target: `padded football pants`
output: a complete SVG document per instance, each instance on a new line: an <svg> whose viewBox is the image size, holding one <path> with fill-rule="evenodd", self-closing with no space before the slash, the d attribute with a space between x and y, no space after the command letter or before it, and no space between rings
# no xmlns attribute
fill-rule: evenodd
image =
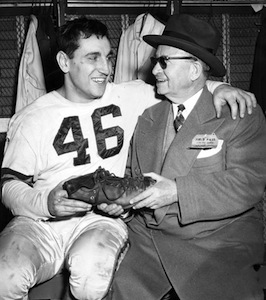
<svg viewBox="0 0 266 300"><path fill-rule="evenodd" d="M6 300L27 299L28 290L35 285L51 278L65 265L70 272L70 289L74 297L81 300L102 299L109 289L114 271L127 248L127 230L126 226L122 220L105 217L92 213L90 213L82 217L77 217L62 221L37 221L24 217L15 217L7 226L0 235L0 300Z"/></svg>

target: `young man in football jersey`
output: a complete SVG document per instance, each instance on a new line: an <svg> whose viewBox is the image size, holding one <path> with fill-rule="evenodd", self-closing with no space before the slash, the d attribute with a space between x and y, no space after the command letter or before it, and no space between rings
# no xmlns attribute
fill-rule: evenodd
<svg viewBox="0 0 266 300"><path fill-rule="evenodd" d="M59 89L46 94L13 116L9 125L4 158L2 166L2 198L4 205L12 211L14 217L0 235L0 291L1 299L26 299L30 288L53 277L65 265L70 273L69 281L72 294L77 299L102 299L109 288L113 273L127 249L127 227L121 219L102 216L93 211L91 205L81 201L69 199L66 192L62 187L63 182L72 177L93 172L100 166L118 176L124 175L130 141L139 115L148 107L158 102L153 87L141 81L137 81L118 84L109 83L112 68L111 64L112 52L105 25L98 21L79 18L68 22L60 29L58 63L64 74L64 85ZM227 86L217 88L215 97L218 115L226 99L231 103L233 116L238 108L236 100L240 102L239 107L242 114L247 105L250 110L255 102L254 95ZM216 84L208 83L210 87Z"/></svg>

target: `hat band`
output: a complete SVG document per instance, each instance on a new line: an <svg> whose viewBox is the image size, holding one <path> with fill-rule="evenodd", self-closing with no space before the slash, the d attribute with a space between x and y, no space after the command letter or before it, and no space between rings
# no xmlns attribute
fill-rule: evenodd
<svg viewBox="0 0 266 300"><path fill-rule="evenodd" d="M198 45L198 46L202 47L201 45L197 44L194 40L187 36L173 31L164 31L163 36L165 35L169 37L174 37L180 39L187 40L185 41L191 42ZM210 48L205 48L205 47L203 48L212 54L215 54L215 51L214 50Z"/></svg>

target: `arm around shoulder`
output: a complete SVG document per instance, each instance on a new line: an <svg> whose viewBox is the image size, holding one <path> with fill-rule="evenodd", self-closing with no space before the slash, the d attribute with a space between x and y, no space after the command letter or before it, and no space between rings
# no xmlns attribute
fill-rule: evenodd
<svg viewBox="0 0 266 300"><path fill-rule="evenodd" d="M254 94L232 86L227 83L211 81L207 80L206 84L208 89L213 95L213 99L218 119L221 115L222 107L227 104L230 106L231 112L231 117L235 120L238 114L242 119L245 115L245 113L251 114L254 107L256 107L257 102Z"/></svg>

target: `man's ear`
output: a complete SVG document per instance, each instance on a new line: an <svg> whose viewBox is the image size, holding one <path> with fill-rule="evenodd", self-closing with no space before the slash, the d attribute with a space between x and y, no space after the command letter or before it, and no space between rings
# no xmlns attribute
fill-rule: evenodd
<svg viewBox="0 0 266 300"><path fill-rule="evenodd" d="M69 59L66 53L62 51L59 51L56 56L57 61L60 68L64 73L67 73L69 70Z"/></svg>
<svg viewBox="0 0 266 300"><path fill-rule="evenodd" d="M203 67L201 63L199 62L201 61L196 60L191 63L191 80L194 81L198 79L201 75L203 71Z"/></svg>

